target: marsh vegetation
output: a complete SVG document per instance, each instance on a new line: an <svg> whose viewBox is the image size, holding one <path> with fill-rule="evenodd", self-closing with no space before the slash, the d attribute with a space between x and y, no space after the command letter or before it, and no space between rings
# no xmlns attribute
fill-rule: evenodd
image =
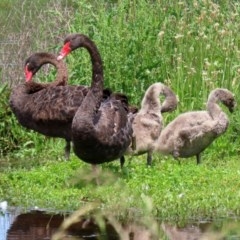
<svg viewBox="0 0 240 240"><path fill-rule="evenodd" d="M210 91L216 88L228 88L235 96L239 103L240 60L240 37L239 33L240 5L238 1L181 1L176 3L167 1L103 1L59 1L39 1L39 6L31 4L26 0L21 4L17 1L2 1L0 8L6 21L2 21L1 41L0 90L0 200L7 200L12 206L36 207L59 210L76 210L92 202L97 203L99 208L106 213L112 213L120 219L134 219L142 217L142 222L147 222L146 216L174 221L186 221L190 219L209 219L233 217L239 216L240 174L239 154L240 150L240 112L238 108L232 115L228 114L230 122L227 132L217 139L202 155L202 163L198 167L194 157L180 160L180 164L172 158L153 154L153 167L146 167L146 156L127 157L124 169L120 170L119 161L101 165L100 186L94 184L89 165L85 164L72 154L69 162L63 159L64 140L50 139L21 127L9 109L8 100L11 87L23 81L23 62L32 52L43 51L58 52L67 33L77 32L86 34L96 42L104 62L105 86L127 94L131 103L139 106L144 93L152 83L161 82L167 85L177 94L179 101L177 111L163 115L166 124L182 112L205 109L205 104ZM70 77L70 84L78 84L89 85L91 80L91 66L88 54L84 51L76 51L67 61ZM46 67L39 80L51 81L55 73ZM16 42L15 46L9 45L11 38Z"/></svg>

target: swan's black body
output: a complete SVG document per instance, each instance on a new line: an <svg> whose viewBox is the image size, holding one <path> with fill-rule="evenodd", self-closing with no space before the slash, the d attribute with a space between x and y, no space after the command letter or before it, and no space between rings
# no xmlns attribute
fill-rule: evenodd
<svg viewBox="0 0 240 240"><path fill-rule="evenodd" d="M70 148L72 120L77 110L88 91L88 87L82 86L67 86L67 70L63 61L58 61L56 56L54 54L46 53L35 53L26 60L25 65L26 82L17 86L12 90L10 98L10 107L21 125L26 128L31 129L37 132L50 137L58 137L66 140L66 145L65 152L66 158L69 158ZM57 69L57 76L55 81L51 83L38 83L30 80L32 77L43 65L48 63L54 65Z"/></svg>
<svg viewBox="0 0 240 240"><path fill-rule="evenodd" d="M92 83L90 89L76 113L73 119L72 128L72 136L75 154L85 162L93 164L99 164L117 159L125 152L130 143L132 135L132 129L130 120L128 118L128 106L127 97L123 95L114 94L109 98L102 101L103 87L103 69L101 57L95 44L86 36L82 34L71 34L65 40L63 49L59 58L63 57L73 50L82 47L86 48L90 54L93 68Z"/></svg>

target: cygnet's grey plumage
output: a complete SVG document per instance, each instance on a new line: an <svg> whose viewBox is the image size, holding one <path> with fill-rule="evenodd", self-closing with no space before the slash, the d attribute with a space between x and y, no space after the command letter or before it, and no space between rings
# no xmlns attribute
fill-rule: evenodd
<svg viewBox="0 0 240 240"><path fill-rule="evenodd" d="M141 109L136 113L132 124L133 130L133 140L132 145L128 147L126 154L134 155L138 155L142 154L147 153L147 164L151 166L152 158L152 154L153 144L158 138L162 130L164 124L163 121L162 112L172 111L176 109L177 105L177 100L176 96L170 88L165 85L161 83L155 83L150 86L147 90L141 103ZM160 95L164 95L166 97L162 105L160 99Z"/></svg>
<svg viewBox="0 0 240 240"><path fill-rule="evenodd" d="M187 112L180 115L166 126L161 133L159 139L155 143L154 151L159 152L163 154L168 154L172 155L176 158L180 157L187 158L195 155L197 159L197 163L200 164L200 156L201 152L205 150L214 140L226 131L229 124L228 116L224 113L218 104L221 102L232 112L236 104L233 94L229 90L221 88L217 88L210 93L207 103L207 111L197 111Z"/></svg>

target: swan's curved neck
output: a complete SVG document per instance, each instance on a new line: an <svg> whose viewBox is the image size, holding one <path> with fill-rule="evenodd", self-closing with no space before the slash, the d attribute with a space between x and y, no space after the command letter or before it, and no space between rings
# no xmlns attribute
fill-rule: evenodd
<svg viewBox="0 0 240 240"><path fill-rule="evenodd" d="M172 90L167 87L165 87L164 90L163 95L164 93L165 99L163 103L162 102L161 113L168 112L175 110L177 106L177 102L178 103L176 95L172 92Z"/></svg>
<svg viewBox="0 0 240 240"><path fill-rule="evenodd" d="M54 86L65 85L67 84L68 76L67 68L64 62L62 61L58 61L56 56L51 54L45 54L44 57L41 58L40 62L41 66L48 63L53 65L57 70L57 73L55 81L51 83L43 84L46 86Z"/></svg>
<svg viewBox="0 0 240 240"><path fill-rule="evenodd" d="M220 100L214 93L212 95L211 93L208 99L207 106L207 110L212 118L215 119L219 117L219 115L222 111L222 110L218 104L218 103Z"/></svg>
<svg viewBox="0 0 240 240"><path fill-rule="evenodd" d="M54 81L55 85L66 85L68 80L68 75L67 68L64 62L62 61L57 61L57 60L55 57L51 63L56 67L57 71L56 80Z"/></svg>
<svg viewBox="0 0 240 240"><path fill-rule="evenodd" d="M43 65L48 63L53 65L57 70L57 73L55 81L50 83L39 83L32 81L30 81L25 84L26 86L26 92L29 93L33 93L45 88L52 86L63 86L67 84L68 77L67 68L64 62L62 61L57 61L57 57L55 55L46 53L40 53L38 62L40 67Z"/></svg>
<svg viewBox="0 0 240 240"><path fill-rule="evenodd" d="M95 138L97 136L94 136L96 132L96 126L98 121L96 117L96 113L100 106L103 96L103 70L101 57L96 46L94 42L87 37L82 36L81 43L76 48L82 47L87 49L90 55L92 64L92 81L91 86L87 94L83 100L75 115L73 119L72 125L72 129L74 129L74 136L78 139L74 144L76 150L78 144L81 145L81 140L79 143L79 139L82 139L82 137L91 138L91 137Z"/></svg>
<svg viewBox="0 0 240 240"><path fill-rule="evenodd" d="M146 92L143 99L141 103L141 111L150 111L148 110L154 111L158 111L160 112L161 107L161 103L159 97L160 94L163 93L163 85L159 85L153 84L155 85L150 86Z"/></svg>
<svg viewBox="0 0 240 240"><path fill-rule="evenodd" d="M99 52L94 42L90 40L90 39L86 37L86 40L82 46L86 48L88 51L90 55L92 64L92 82L91 87L94 94L100 93L101 94L102 94L103 86L103 65L101 57Z"/></svg>
<svg viewBox="0 0 240 240"><path fill-rule="evenodd" d="M147 92L146 92L141 105L142 109L154 111L164 112L171 111L175 109L177 105L177 99L175 95L171 90L171 89L161 83L156 83L154 84L148 88ZM161 106L160 98L159 100L160 95L164 95L165 97L165 99L162 105Z"/></svg>

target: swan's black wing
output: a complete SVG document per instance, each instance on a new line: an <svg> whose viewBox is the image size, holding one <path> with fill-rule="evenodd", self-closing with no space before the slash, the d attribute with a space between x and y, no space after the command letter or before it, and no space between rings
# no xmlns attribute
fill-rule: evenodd
<svg viewBox="0 0 240 240"><path fill-rule="evenodd" d="M61 86L57 87L51 87L38 92L31 96L32 102L28 102L25 107L31 109L33 121L52 122L66 122L71 121L75 114L78 108L81 104L88 91L88 88L83 86Z"/></svg>

